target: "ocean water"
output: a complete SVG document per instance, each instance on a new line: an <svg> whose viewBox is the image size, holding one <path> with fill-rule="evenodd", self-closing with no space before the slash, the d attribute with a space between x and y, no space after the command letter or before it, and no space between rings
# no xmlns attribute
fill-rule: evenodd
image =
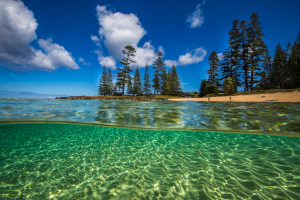
<svg viewBox="0 0 300 200"><path fill-rule="evenodd" d="M299 135L300 131L300 103L285 103L267 102L263 103L221 102L203 102L185 101L181 102L163 101L141 102L118 100L49 100L27 99L0 99L0 122L33 121L71 122L123 127L159 129L181 129L185 130L190 129L215 131L262 132L265 134L292 134Z"/></svg>
<svg viewBox="0 0 300 200"><path fill-rule="evenodd" d="M1 99L0 107L0 199L300 199L300 103L229 103L201 102L174 102L166 101L148 102L81 100L31 100Z"/></svg>

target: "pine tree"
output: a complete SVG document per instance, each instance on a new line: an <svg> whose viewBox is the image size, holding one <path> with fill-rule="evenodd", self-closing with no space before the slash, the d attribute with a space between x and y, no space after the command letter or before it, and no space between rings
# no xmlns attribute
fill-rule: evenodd
<svg viewBox="0 0 300 200"><path fill-rule="evenodd" d="M138 67L137 68L135 72L134 77L133 91L134 95L141 96L142 94L142 85L141 78Z"/></svg>
<svg viewBox="0 0 300 200"><path fill-rule="evenodd" d="M153 69L155 70L154 73L154 77L152 81L153 83L152 87L154 87L154 99L155 97L155 92L160 92L161 86L162 73L162 69L165 65L163 61L162 60L163 53L160 51L158 51L156 55L157 57L157 59L153 61Z"/></svg>
<svg viewBox="0 0 300 200"><path fill-rule="evenodd" d="M169 69L167 74L166 75L166 80L164 86L164 90L166 95L170 95L171 93L171 70Z"/></svg>
<svg viewBox="0 0 300 200"><path fill-rule="evenodd" d="M292 44L289 42L286 48L286 53L288 58L290 54L292 49Z"/></svg>
<svg viewBox="0 0 300 200"><path fill-rule="evenodd" d="M298 74L300 72L297 72L297 66L299 69L299 65L297 61L300 61L297 58L297 46L296 42L295 42L292 47L288 62L289 71L293 72L290 78L291 80L291 84L293 88L296 88L300 86L298 83L299 83L300 77Z"/></svg>
<svg viewBox="0 0 300 200"><path fill-rule="evenodd" d="M243 72L244 84L244 92L247 91L248 91L249 70L248 63L248 52L249 46L247 42L247 24L246 20L244 20L239 23L240 27L240 41L242 52L241 50L240 58L242 62L243 62L242 67L244 74Z"/></svg>
<svg viewBox="0 0 300 200"><path fill-rule="evenodd" d="M132 72L132 71L129 64L134 63L136 62L131 59L136 55L134 53L136 52L135 48L131 46L126 46L122 52L122 53L126 55L120 60L123 60L119 63L124 65L124 67L122 68L118 68L119 72L117 73L118 77L118 83L122 85L123 92L122 94L124 97L124 91L126 83L127 85L127 86L131 84L132 77L130 76L130 72Z"/></svg>
<svg viewBox="0 0 300 200"><path fill-rule="evenodd" d="M298 35L298 36L291 49L291 52L289 58L289 63L290 71L292 71L293 72L291 78L291 84L293 88L297 88L300 87L300 51L300 29Z"/></svg>
<svg viewBox="0 0 300 200"><path fill-rule="evenodd" d="M117 93L121 93L122 89L122 85L118 82L116 82L116 87Z"/></svg>
<svg viewBox="0 0 300 200"><path fill-rule="evenodd" d="M290 62L290 58L292 50L293 45L289 42L287 46L285 52L286 50L286 59L287 57L286 66L286 71L287 69L286 73L287 77L285 78L287 78L285 86L287 88L292 88L292 77L294 72L293 71L292 63Z"/></svg>
<svg viewBox="0 0 300 200"><path fill-rule="evenodd" d="M131 83L131 79L127 85L127 95L134 95L134 91L132 81Z"/></svg>
<svg viewBox="0 0 300 200"><path fill-rule="evenodd" d="M107 93L110 97L113 92L114 88L114 87L113 83L111 70L109 68L107 76L109 78L107 79L108 81L107 85L108 83L108 88Z"/></svg>
<svg viewBox="0 0 300 200"><path fill-rule="evenodd" d="M269 89L273 87L271 86L272 66L272 58L269 52L268 48L267 47L266 51L263 65L262 66L261 78L259 83L259 87L261 87L265 89Z"/></svg>
<svg viewBox="0 0 300 200"><path fill-rule="evenodd" d="M176 69L175 65L173 63L171 71L170 86L170 94L174 96L180 96L181 92L181 82L177 72Z"/></svg>
<svg viewBox="0 0 300 200"><path fill-rule="evenodd" d="M173 68L169 69L167 74L168 84L168 95L173 95L170 93L172 93L171 89L172 91L172 85L171 87L172 81L172 69Z"/></svg>
<svg viewBox="0 0 300 200"><path fill-rule="evenodd" d="M154 77L152 81L153 83L152 87L154 88L154 99L155 97L156 92L158 92L160 90L159 75L158 73L154 73Z"/></svg>
<svg viewBox="0 0 300 200"><path fill-rule="evenodd" d="M250 90L253 91L254 85L257 81L258 72L260 71L260 65L263 61L263 57L266 50L266 47L263 40L264 35L262 32L261 22L259 20L259 16L257 13L253 13L250 17L250 22L247 29L247 44L249 48L249 60L250 80Z"/></svg>
<svg viewBox="0 0 300 200"><path fill-rule="evenodd" d="M164 67L162 71L162 85L161 94L164 95L170 95L170 77L168 73L166 72L166 68Z"/></svg>
<svg viewBox="0 0 300 200"><path fill-rule="evenodd" d="M218 71L219 73L219 67L221 66L220 61L216 52L214 50L209 57L209 59L208 57L210 67L207 71L208 76L209 74L208 80L209 84L214 86L216 89L218 88L220 84L219 83L219 76Z"/></svg>
<svg viewBox="0 0 300 200"><path fill-rule="evenodd" d="M277 84L275 85L280 85L280 88L282 88L283 84L286 79L286 53L281 47L280 42L276 47L274 55L273 67L272 72L273 73L272 78L273 83Z"/></svg>
<svg viewBox="0 0 300 200"><path fill-rule="evenodd" d="M297 62L295 68L296 68L295 73L296 71L295 81L297 81L297 87L300 87L300 80L299 82L300 78L300 31L299 29L298 37L296 41L297 45Z"/></svg>
<svg viewBox="0 0 300 200"><path fill-rule="evenodd" d="M143 87L144 85L143 90L144 94L148 96L151 91L150 77L148 64L146 64L145 72L144 77L144 82Z"/></svg>
<svg viewBox="0 0 300 200"><path fill-rule="evenodd" d="M104 65L103 69L99 84L98 91L98 95L101 96L105 96L107 92L106 93L107 89L108 77L107 75L106 68Z"/></svg>
<svg viewBox="0 0 300 200"><path fill-rule="evenodd" d="M238 20L234 20L232 23L233 25L232 29L228 32L229 37L230 36L229 40L229 44L231 51L231 57L232 55L231 63L234 69L234 75L235 87L235 91L237 91L237 86L240 86L239 75L238 73L240 56L241 40L241 36L240 32L239 21Z"/></svg>
<svg viewBox="0 0 300 200"><path fill-rule="evenodd" d="M232 57L232 51L230 49L226 49L226 50L223 54L223 61L221 65L223 66L221 66L222 78L220 79L224 80L229 77L233 77L234 71L233 72Z"/></svg>
<svg viewBox="0 0 300 200"><path fill-rule="evenodd" d="M202 79L200 85L199 92L199 96L202 97L204 97L207 93L208 95L207 91L207 87L209 84L206 79Z"/></svg>

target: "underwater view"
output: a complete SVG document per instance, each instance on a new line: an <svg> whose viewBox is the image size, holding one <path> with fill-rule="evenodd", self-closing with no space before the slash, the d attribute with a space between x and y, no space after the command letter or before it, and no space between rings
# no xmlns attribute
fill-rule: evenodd
<svg viewBox="0 0 300 200"><path fill-rule="evenodd" d="M300 110L299 103L254 103L180 102L164 101L138 102L118 100L67 100L1 99L0 106L0 152L0 199L300 199Z"/></svg>

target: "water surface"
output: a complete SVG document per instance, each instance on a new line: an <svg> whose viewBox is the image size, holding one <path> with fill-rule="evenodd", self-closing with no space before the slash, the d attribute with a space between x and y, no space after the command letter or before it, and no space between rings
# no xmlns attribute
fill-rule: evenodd
<svg viewBox="0 0 300 200"><path fill-rule="evenodd" d="M50 100L6 99L0 99L0 121L51 121L74 122L126 127L145 128L156 128L160 129L165 128L210 130L223 131L252 131L265 132L266 134L275 133L283 134L286 133L300 133L300 103L289 103L267 102L262 103L224 102L203 102L185 101L181 102L165 101L139 102L124 100Z"/></svg>

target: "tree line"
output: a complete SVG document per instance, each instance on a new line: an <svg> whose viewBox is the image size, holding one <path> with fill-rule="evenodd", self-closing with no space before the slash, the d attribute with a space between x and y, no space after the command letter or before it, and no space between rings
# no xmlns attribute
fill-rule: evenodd
<svg viewBox="0 0 300 200"><path fill-rule="evenodd" d="M125 89L127 89L126 94L129 95L140 96L145 95L149 96L151 94L151 87L153 88L153 92L155 97L155 94L178 96L182 95L180 78L177 72L176 68L174 64L171 69L167 70L165 65L162 60L163 54L161 51L157 51L156 58L153 62L153 66L154 72L152 81L150 81L150 76L148 64L146 66L143 81L139 71L139 67L136 68L133 78L130 73L134 70L131 69L130 65L136 62L133 60L136 51L134 47L130 46L126 46L122 52L124 56L119 63L124 66L118 68L117 77L117 82L115 83L118 94L125 95ZM114 86L112 78L112 74L110 68L108 71L104 65L103 69L99 84L98 95L104 96L109 95L109 96L113 95L114 91Z"/></svg>
<svg viewBox="0 0 300 200"><path fill-rule="evenodd" d="M288 43L287 48L283 50L280 44L277 45L273 57L270 54L268 49L263 40L264 35L259 17L258 13L254 13L249 17L249 21L243 20L244 21L234 20L232 23L232 28L228 33L229 36L228 47L223 54L222 63L214 50L209 57L209 68L207 71L208 79L203 79L201 80L199 92L201 97L209 94L217 95L221 91L228 95L238 91L238 87L242 87L244 91L252 91L256 89L271 89L280 88L291 89L300 87L300 31L294 44Z"/></svg>

